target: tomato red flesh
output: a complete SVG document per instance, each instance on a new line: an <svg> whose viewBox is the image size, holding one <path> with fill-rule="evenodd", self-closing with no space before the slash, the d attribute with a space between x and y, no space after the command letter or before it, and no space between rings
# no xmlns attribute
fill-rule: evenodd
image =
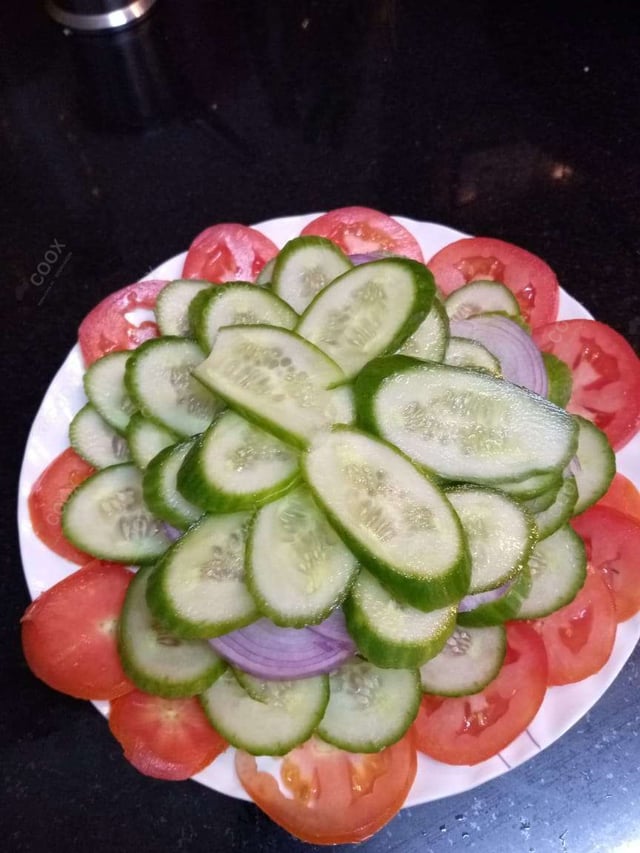
<svg viewBox="0 0 640 853"><path fill-rule="evenodd" d="M352 206L334 210L320 216L307 225L300 233L305 236L312 235L325 237L335 243L347 254L368 254L374 252L381 252L401 255L423 263L424 259L419 244L410 232L394 219L381 212L365 207Z"/></svg>
<svg viewBox="0 0 640 853"><path fill-rule="evenodd" d="M617 510L639 522L640 522L640 493L634 484L624 475L619 472L617 472L608 490L605 494L598 502L598 506L607 506Z"/></svg>
<svg viewBox="0 0 640 853"><path fill-rule="evenodd" d="M430 259L427 264L433 275L440 290L447 295L468 283L479 280L497 281L504 284L514 293L524 318L533 328L556 320L559 304L559 287L556 276L548 265L541 259L527 251L507 242L492 238L474 237L461 239L446 246Z"/></svg>
<svg viewBox="0 0 640 853"><path fill-rule="evenodd" d="M183 270L183 278L206 280L213 283L221 283L231 281L254 281L266 263L277 254L278 248L271 240L257 230L240 224L224 223L207 228L194 239L188 251Z"/></svg>
<svg viewBox="0 0 640 853"><path fill-rule="evenodd" d="M226 749L228 744L209 723L197 698L169 699L150 695L134 689L129 693L111 702L109 720L110 729L124 750L125 756L139 772L158 779L171 780L184 780L201 771Z"/></svg>
<svg viewBox="0 0 640 853"><path fill-rule="evenodd" d="M397 743L377 753L364 755L345 752L313 739L291 751L281 762L281 779L290 796L283 795L276 779L269 773L258 770L256 758L242 751L236 753L235 766L241 783L259 807L278 824L295 836L308 843L323 844L354 843L370 837L390 820L402 806L414 780L417 767L414 739L410 732Z"/></svg>
<svg viewBox="0 0 640 853"><path fill-rule="evenodd" d="M481 692L466 697L446 698L425 694L414 727L418 749L437 760L453 765L473 765L496 755L524 731L536 714L544 698L547 682L547 662L544 644L531 626L524 623L508 623L507 628L507 655L498 676Z"/></svg>
<svg viewBox="0 0 640 853"><path fill-rule="evenodd" d="M640 522L600 502L572 520L571 524L584 541L590 564L601 573L613 596L617 619L620 623L630 618L640 611Z"/></svg>
<svg viewBox="0 0 640 853"><path fill-rule="evenodd" d="M84 699L113 699L130 691L134 687L124 674L118 653L116 635L117 623L132 574L122 565L94 560L43 593L28 607L21 621L22 641L25 657L33 673L51 687L74 697Z"/></svg>
<svg viewBox="0 0 640 853"><path fill-rule="evenodd" d="M560 685L574 683L590 676L599 671L609 659L615 639L617 621L613 597L601 573L590 567L583 587L572 602L549 616L535 622L535 626L543 640L548 656L548 685Z"/></svg>
<svg viewBox="0 0 640 853"><path fill-rule="evenodd" d="M123 288L108 296L89 312L80 325L78 335L80 348L87 367L96 360L109 352L134 349L145 341L158 336L158 326L151 320L144 320L138 324L129 315L137 309L153 309L159 292L168 283L163 280L148 280L138 282Z"/></svg>
<svg viewBox="0 0 640 853"><path fill-rule="evenodd" d="M572 370L573 378L572 394L566 409L589 419L605 432L614 450L619 450L635 435L640 427L640 361L627 341L617 332L605 324L589 319L574 319L550 324L533 331L534 340L541 350L552 353L567 363Z"/></svg>
<svg viewBox="0 0 640 853"><path fill-rule="evenodd" d="M67 448L48 465L33 485L28 501L29 514L34 533L43 543L58 555L75 563L84 564L91 560L91 556L82 552L73 546L65 537L62 530L61 519L62 508L70 493L96 470L84 460L71 448Z"/></svg>

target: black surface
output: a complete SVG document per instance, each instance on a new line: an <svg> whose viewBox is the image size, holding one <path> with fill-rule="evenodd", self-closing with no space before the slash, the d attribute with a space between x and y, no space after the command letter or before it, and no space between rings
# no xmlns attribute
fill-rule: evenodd
<svg viewBox="0 0 640 853"><path fill-rule="evenodd" d="M563 3L326 0L322 2L160 2L147 23L113 38L64 35L35 4L2 4L0 27L1 134L0 199L3 253L2 468L4 502L0 634L0 839L9 851L305 850L248 804L217 795L193 783L168 784L145 779L127 765L103 721L89 705L55 694L30 676L19 649L18 619L28 600L18 553L14 514L18 469L28 430L44 391L69 348L81 317L101 298L185 247L200 229L217 221L252 221L356 203L518 242L549 260L566 289L638 347L640 340L640 17L616 2L572 8ZM377 851L622 851L640 850L639 656L636 652L606 696L561 741L524 766L467 794L404 811L362 849ZM64 244L62 259L39 285L31 279L53 241Z"/></svg>

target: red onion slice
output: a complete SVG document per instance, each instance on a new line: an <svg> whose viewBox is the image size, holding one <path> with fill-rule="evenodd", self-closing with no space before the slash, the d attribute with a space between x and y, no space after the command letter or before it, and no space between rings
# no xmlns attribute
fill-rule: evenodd
<svg viewBox="0 0 640 853"><path fill-rule="evenodd" d="M366 263L383 259L392 256L387 253L379 251L367 253L360 253L352 254L348 256L351 262L356 266Z"/></svg>
<svg viewBox="0 0 640 853"><path fill-rule="evenodd" d="M170 541L175 541L183 535L183 532L171 525L163 521L161 525L165 534Z"/></svg>
<svg viewBox="0 0 640 853"><path fill-rule="evenodd" d="M355 646L331 638L309 628L280 628L268 619L264 618L244 627L208 641L215 651L231 664L254 676L268 680L283 680L301 678L331 672L354 653Z"/></svg>
<svg viewBox="0 0 640 853"><path fill-rule="evenodd" d="M499 360L504 378L513 383L524 387L541 396L546 396L548 392L548 379L542 355L529 335L514 321L501 315L479 316L466 319L453 321L449 325L452 335L477 341L484 346Z"/></svg>
<svg viewBox="0 0 640 853"><path fill-rule="evenodd" d="M316 625L308 626L309 629L335 642L350 648L354 654L357 648L347 630L345 617L342 609L337 609L332 612L330 616L322 622Z"/></svg>
<svg viewBox="0 0 640 853"><path fill-rule="evenodd" d="M479 606L493 602L505 595L513 584L512 580L494 589L474 594L467 595L458 603L458 612L467 612L473 610Z"/></svg>

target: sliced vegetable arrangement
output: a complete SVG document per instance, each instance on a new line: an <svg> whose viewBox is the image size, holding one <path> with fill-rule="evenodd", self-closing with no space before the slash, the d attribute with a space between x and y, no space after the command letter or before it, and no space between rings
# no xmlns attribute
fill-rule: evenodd
<svg viewBox="0 0 640 853"><path fill-rule="evenodd" d="M34 533L56 553L83 566L31 603L22 622L24 653L34 673L52 687L80 698L111 700L110 727L134 767L159 779L185 779L202 770L231 744L239 781L252 799L273 819L302 840L323 845L359 841L371 836L400 810L416 776L416 749L439 762L469 766L495 757L529 727L551 686L577 682L597 672L611 656L617 624L639 613L640 497L631 482L615 474L615 452L632 439L640 425L640 361L622 337L596 320L557 320L560 287L544 261L502 241L471 237L449 244L425 264L419 243L402 224L376 211L353 206L319 216L280 250L258 230L237 225L214 225L193 240L180 281L138 283L105 299L80 325L87 403L71 421L69 448L43 471L28 499ZM260 756L281 756L279 781L259 763ZM155 307L155 320L135 326L130 311Z"/></svg>

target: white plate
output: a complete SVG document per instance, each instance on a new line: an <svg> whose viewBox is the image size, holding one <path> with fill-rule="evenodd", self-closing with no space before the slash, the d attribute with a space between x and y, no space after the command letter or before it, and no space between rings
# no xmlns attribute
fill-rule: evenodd
<svg viewBox="0 0 640 853"><path fill-rule="evenodd" d="M586 713L609 687L630 655L640 636L640 614L619 626L613 652L606 666L597 674L575 685L550 688L538 714L527 730L499 755L472 767L455 767L442 764L421 755L416 780L404 806L415 805L466 791L481 783L494 778L527 760L558 739ZM27 501L32 485L46 465L68 445L68 423L86 401L82 388L83 367L77 345L70 353L49 386L34 422L28 439L20 477L18 520L23 566L30 593L34 597L78 568L54 554L34 535L28 515ZM249 799L238 782L233 767L233 750L229 749L195 779L210 788L237 798ZM466 235L447 227L395 217L414 234L427 258L449 243ZM255 226L280 246L298 233L315 214L270 220ZM638 485L640 481L640 436L636 436L618 456L618 468ZM185 256L181 254L165 262L147 275L148 279L179 278ZM582 306L562 291L559 316L563 319L591 316ZM94 703L102 713L106 715L107 703Z"/></svg>

